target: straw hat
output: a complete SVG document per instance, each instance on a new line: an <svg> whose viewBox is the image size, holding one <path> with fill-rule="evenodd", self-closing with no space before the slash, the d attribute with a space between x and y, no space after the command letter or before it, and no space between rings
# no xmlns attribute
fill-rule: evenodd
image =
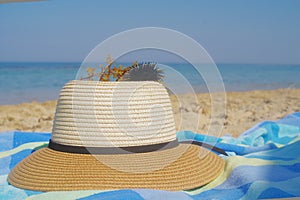
<svg viewBox="0 0 300 200"><path fill-rule="evenodd" d="M146 188L168 190L183 190L192 189L208 183L222 173L224 166L224 161L217 155L197 145L189 144L182 144L177 142L173 115L170 101L166 89L159 83L150 81L130 82L103 82L74 80L66 84L61 91L55 116L52 135L49 145L36 151L19 163L9 174L8 181L14 186L25 189L43 191L96 189L100 190L130 188Z"/></svg>

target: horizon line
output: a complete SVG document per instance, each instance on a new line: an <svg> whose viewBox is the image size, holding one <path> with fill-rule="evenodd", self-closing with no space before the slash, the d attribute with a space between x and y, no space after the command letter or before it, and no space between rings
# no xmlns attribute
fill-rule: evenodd
<svg viewBox="0 0 300 200"><path fill-rule="evenodd" d="M281 63L283 62L278 63L274 63L268 62L264 63L254 62L213 62L216 64L245 64L262 65L300 65L300 63ZM0 63L82 63L82 61L1 61L0 59ZM185 64L188 62L183 62L169 61L165 61L160 63L177 64ZM129 63L133 61L125 61L123 62L119 62L122 63ZM200 63L203 64L205 63Z"/></svg>

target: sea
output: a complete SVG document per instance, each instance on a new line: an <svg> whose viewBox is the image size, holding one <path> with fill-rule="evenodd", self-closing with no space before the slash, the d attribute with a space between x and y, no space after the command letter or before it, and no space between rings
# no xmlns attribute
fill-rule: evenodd
<svg viewBox="0 0 300 200"><path fill-rule="evenodd" d="M69 81L74 79L78 79L84 75L78 75L81 63L51 62L0 62L0 105L13 104L19 104L25 102L54 100L59 97L59 92L63 85ZM300 88L300 65L278 64L216 64L218 70L226 91L268 90L286 88ZM190 64L182 63L164 63L171 69L182 75L193 88L195 92L208 92L208 88L204 79ZM183 83L176 79L173 83L173 87L178 87L180 93L184 93L188 92L182 87ZM166 73L165 76L172 75L172 73Z"/></svg>

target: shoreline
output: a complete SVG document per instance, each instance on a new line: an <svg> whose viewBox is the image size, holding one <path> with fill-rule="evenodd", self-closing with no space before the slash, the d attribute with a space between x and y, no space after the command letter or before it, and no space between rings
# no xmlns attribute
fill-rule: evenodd
<svg viewBox="0 0 300 200"><path fill-rule="evenodd" d="M255 89L245 90L233 90L225 91L226 94L231 93L236 93L253 92L259 91L261 92L266 91L266 92L270 91L287 90L300 90L300 88L296 88L293 87L289 88L284 88L266 89L260 89L262 90ZM19 103L13 103L9 104L1 103L0 101L0 107L3 106L15 106L23 104L36 103L43 103L48 102L57 101L57 99L53 99L39 100L35 99L31 101L26 101ZM205 91L206 92L201 91L199 92L195 92L195 94L199 95L203 95L210 94L209 92ZM192 93L178 93L178 95L183 96L191 94ZM59 94L56 94L57 98L59 97ZM171 97L173 95L172 93Z"/></svg>
<svg viewBox="0 0 300 200"><path fill-rule="evenodd" d="M221 135L228 133L235 137L261 121L270 120L276 120L294 112L300 111L300 89L277 89L275 90L255 90L239 92L226 92L227 101L226 108L226 114L218 116L215 123L219 123L220 125L224 125ZM23 103L10 105L0 105L0 132L15 130L37 132L51 132L56 106L56 100L50 100L52 101ZM176 129L180 129L178 123L181 118L181 130L191 129L200 133L207 133L209 126L211 109L211 105L209 93L197 93L198 102L194 101L190 98L191 94L185 94L179 95L181 100L181 105L176 101L176 97L172 94L171 98L176 125ZM199 116L198 128L196 122Z"/></svg>

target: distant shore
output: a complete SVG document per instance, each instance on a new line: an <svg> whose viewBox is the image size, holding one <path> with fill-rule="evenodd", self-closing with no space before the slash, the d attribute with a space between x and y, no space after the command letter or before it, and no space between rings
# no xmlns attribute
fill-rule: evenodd
<svg viewBox="0 0 300 200"><path fill-rule="evenodd" d="M251 91L241 92L230 92L226 93L227 98L226 113L224 116L219 116L220 122L224 118L222 135L229 133L231 135L236 137L243 132L258 123L265 120L276 120L296 111L300 111L300 89L280 89L276 90ZM36 102L28 103L24 103L16 105L4 105L0 106L0 132L14 130L41 132L51 132L52 128L56 105L56 101L47 101L42 103ZM193 130L202 133L207 133L208 127L209 127L211 106L209 94L205 93L203 94L198 94L198 103L193 102L190 97L190 95L182 95L182 100L181 105L176 104L176 96L171 96L173 106L174 116L177 122L182 121L181 129L189 129L189 127L197 127L195 123L191 124L193 120L189 120L199 118L198 130ZM178 122L176 125L178 130L179 127Z"/></svg>

